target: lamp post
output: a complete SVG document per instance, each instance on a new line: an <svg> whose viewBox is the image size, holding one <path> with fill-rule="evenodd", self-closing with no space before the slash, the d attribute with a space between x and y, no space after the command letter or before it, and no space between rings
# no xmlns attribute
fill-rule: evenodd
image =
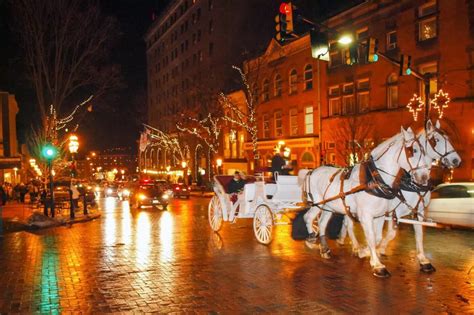
<svg viewBox="0 0 474 315"><path fill-rule="evenodd" d="M220 170L222 166L223 162L221 158L218 158L216 161L217 169L217 173L219 176L221 172L220 171Z"/></svg>
<svg viewBox="0 0 474 315"><path fill-rule="evenodd" d="M181 163L181 165L183 169L183 180L184 184L188 185L187 180L187 162L183 160Z"/></svg>
<svg viewBox="0 0 474 315"><path fill-rule="evenodd" d="M71 220L75 218L75 202L74 202L72 189L73 183L73 179L75 176L75 163L74 156L77 152L79 147L78 137L72 134L69 138L69 146L68 144L69 151L71 155L71 186L70 194L71 196L70 216Z"/></svg>
<svg viewBox="0 0 474 315"><path fill-rule="evenodd" d="M16 167L13 168L14 174L14 182L16 185L17 181L17 176L18 168Z"/></svg>

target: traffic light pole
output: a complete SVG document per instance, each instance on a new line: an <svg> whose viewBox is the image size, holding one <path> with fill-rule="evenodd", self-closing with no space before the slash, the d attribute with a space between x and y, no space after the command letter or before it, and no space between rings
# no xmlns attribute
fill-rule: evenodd
<svg viewBox="0 0 474 315"><path fill-rule="evenodd" d="M432 73L428 73L422 74L414 70L411 70L411 74L409 75L412 75L423 82L424 87L425 105L424 103L425 108L424 119L424 127L426 128L427 123L428 121L431 108L430 99L430 82L431 78L435 75ZM401 66L399 61L395 60L392 58L382 53L378 52L377 51L377 55L381 56L384 59L396 66L399 67Z"/></svg>
<svg viewBox="0 0 474 315"><path fill-rule="evenodd" d="M55 216L55 212L54 195L53 173L53 171L52 162L50 159L48 162L49 171L50 191L50 201L51 215L54 219Z"/></svg>

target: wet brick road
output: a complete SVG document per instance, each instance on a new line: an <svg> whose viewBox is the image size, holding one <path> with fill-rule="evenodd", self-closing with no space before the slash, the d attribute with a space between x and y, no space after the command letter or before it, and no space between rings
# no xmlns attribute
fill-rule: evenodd
<svg viewBox="0 0 474 315"><path fill-rule="evenodd" d="M415 257L413 233L409 226L402 227L398 236L389 249L389 256L383 260L393 275L388 280L372 277L368 261L352 257L349 248L330 243L335 257L329 261L321 259L317 251L306 248L304 243L291 240L289 226L277 226L274 242L269 246L259 245L253 237L250 220L224 226L220 235L210 232L206 216L208 198L195 198L190 201L173 201L168 211L144 210L130 210L127 204L108 199L102 203L103 215L101 219L87 223L35 232L8 233L0 243L0 313L103 313L107 312L210 313L367 313L474 313L474 231L427 230L425 248L438 271L432 275L420 274Z"/></svg>

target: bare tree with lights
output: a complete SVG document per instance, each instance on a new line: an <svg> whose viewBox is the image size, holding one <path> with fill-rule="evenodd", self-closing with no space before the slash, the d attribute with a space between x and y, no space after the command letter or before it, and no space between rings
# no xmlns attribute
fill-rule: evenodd
<svg viewBox="0 0 474 315"><path fill-rule="evenodd" d="M12 2L15 25L24 52L30 78L36 92L38 109L42 120L42 124L48 138L54 139L58 130L65 128L66 124L72 122L74 116L80 108L85 107L90 108L90 102L96 99L119 83L118 68L107 64L108 53L113 35L117 33L114 19L102 15L97 4L90 1L74 0L16 0ZM57 118L63 115L69 108L69 112L64 118Z"/></svg>
<svg viewBox="0 0 474 315"><path fill-rule="evenodd" d="M224 93L220 93L220 102L223 107L224 113L223 119L244 129L249 135L252 142L252 151L256 166L259 159L258 150L258 126L256 112L257 103L252 92L245 74L243 72L239 67L233 66L233 67L239 74L244 87L245 101L245 108L243 109L229 99Z"/></svg>
<svg viewBox="0 0 474 315"><path fill-rule="evenodd" d="M344 157L344 160L349 166L359 162L365 158L366 153L370 152L375 142L370 144L368 140L373 133L373 125L367 118L356 115L351 115L344 118L339 121L336 128L332 129L329 133L336 145L336 150L340 156Z"/></svg>
<svg viewBox="0 0 474 315"><path fill-rule="evenodd" d="M151 146L157 146L162 148L172 153L180 159L180 161L186 161L189 155L189 148L187 144L182 143L177 136L171 135L151 126L144 124L145 128L150 131L148 134L152 141L150 143Z"/></svg>

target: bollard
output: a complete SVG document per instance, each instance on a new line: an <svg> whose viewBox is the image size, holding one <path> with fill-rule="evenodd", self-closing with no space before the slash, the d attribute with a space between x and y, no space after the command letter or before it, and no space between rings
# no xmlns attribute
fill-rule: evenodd
<svg viewBox="0 0 474 315"><path fill-rule="evenodd" d="M88 214L87 205L86 197L86 193L84 193L83 198L83 211L84 215L87 215Z"/></svg>

